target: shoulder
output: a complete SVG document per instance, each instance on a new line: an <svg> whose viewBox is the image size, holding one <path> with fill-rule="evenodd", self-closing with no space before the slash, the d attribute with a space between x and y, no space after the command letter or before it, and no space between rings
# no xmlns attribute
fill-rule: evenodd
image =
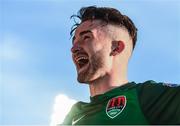
<svg viewBox="0 0 180 126"><path fill-rule="evenodd" d="M180 110L179 108L180 102L179 103L180 91L180 87L178 84L174 84L161 82L156 82L151 80L143 83L139 83L138 86L137 91L140 105L144 114L149 120L152 124L165 124L168 120L167 124L169 123L173 123L171 117L175 119L177 117L180 117L175 113L177 113L177 109ZM161 115L160 117L158 116ZM174 117L175 115L176 117ZM164 121L165 119L166 121ZM179 115L179 112L178 113Z"/></svg>
<svg viewBox="0 0 180 126"><path fill-rule="evenodd" d="M163 99L167 100L168 99L174 99L176 102L178 98L179 100L180 94L180 85L176 84L165 83L163 82L158 82L158 83L154 81L150 80L151 81L147 81L143 83L140 83L137 88L137 92L140 102L144 104L147 103L151 102L150 101L155 103L158 98L158 102L159 101Z"/></svg>
<svg viewBox="0 0 180 126"><path fill-rule="evenodd" d="M65 125L71 125L72 124L72 120L74 116L75 116L80 112L81 106L83 103L84 102L78 101L80 102L75 102L77 103L73 104L70 110L67 114L62 124Z"/></svg>
<svg viewBox="0 0 180 126"><path fill-rule="evenodd" d="M88 103L80 101L79 101L75 103L72 107L69 113L70 114L74 116L74 115L79 113L82 109L84 105L88 104Z"/></svg>
<svg viewBox="0 0 180 126"><path fill-rule="evenodd" d="M180 86L177 84L173 84L161 82L158 82L158 83L152 80L148 81L147 81L143 83L139 83L137 87L137 92L140 102L144 103L144 102L148 103L150 101L154 101L151 99L167 99L167 97L169 98L178 99L176 98L180 97ZM175 96L177 97L174 97Z"/></svg>
<svg viewBox="0 0 180 126"><path fill-rule="evenodd" d="M142 83L139 83L137 84L139 88L146 89L146 88L150 89L161 88L167 89L174 88L180 88L180 85L178 84L171 83L161 82L157 82L153 80L149 80Z"/></svg>

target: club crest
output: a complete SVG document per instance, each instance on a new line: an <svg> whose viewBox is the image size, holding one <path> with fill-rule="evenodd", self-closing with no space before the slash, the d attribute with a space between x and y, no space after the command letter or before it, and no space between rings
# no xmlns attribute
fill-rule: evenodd
<svg viewBox="0 0 180 126"><path fill-rule="evenodd" d="M127 103L126 98L126 96L118 96L116 97L115 97L109 100L106 107L106 113L109 117L113 119L114 118L120 114L124 109L126 106L126 101Z"/></svg>

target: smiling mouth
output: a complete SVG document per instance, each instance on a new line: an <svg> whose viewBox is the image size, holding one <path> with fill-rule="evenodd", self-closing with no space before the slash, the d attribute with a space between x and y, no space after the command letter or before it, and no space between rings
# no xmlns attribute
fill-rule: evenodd
<svg viewBox="0 0 180 126"><path fill-rule="evenodd" d="M81 68L86 65L89 61L88 58L84 57L80 57L78 60L78 64L80 68Z"/></svg>
<svg viewBox="0 0 180 126"><path fill-rule="evenodd" d="M75 62L77 66L78 70L80 70L86 66L89 62L89 58L87 54L81 54L75 57Z"/></svg>

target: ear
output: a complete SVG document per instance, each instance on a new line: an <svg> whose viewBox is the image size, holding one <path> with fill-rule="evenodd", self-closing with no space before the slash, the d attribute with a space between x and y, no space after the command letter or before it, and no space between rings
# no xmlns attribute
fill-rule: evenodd
<svg viewBox="0 0 180 126"><path fill-rule="evenodd" d="M122 41L114 41L112 42L112 46L111 50L112 48L110 55L110 56L114 56L119 54L124 50L125 46L124 42Z"/></svg>

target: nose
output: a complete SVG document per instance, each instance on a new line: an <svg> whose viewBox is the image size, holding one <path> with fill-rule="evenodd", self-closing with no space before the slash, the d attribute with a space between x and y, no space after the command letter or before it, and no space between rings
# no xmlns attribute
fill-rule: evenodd
<svg viewBox="0 0 180 126"><path fill-rule="evenodd" d="M71 49L72 54L73 53L76 53L80 51L81 50L83 49L77 45L74 45Z"/></svg>

